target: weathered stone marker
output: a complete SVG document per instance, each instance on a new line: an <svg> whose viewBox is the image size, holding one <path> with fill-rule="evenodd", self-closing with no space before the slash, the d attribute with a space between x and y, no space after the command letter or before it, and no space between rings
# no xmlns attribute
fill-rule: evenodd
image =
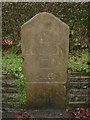
<svg viewBox="0 0 90 120"><path fill-rule="evenodd" d="M24 58L23 68L25 75L27 79L26 84L26 88L27 106L29 106L31 108L49 107L58 108L63 108L65 107L66 95L67 72L67 63L69 44L69 30L68 26L56 17L49 13L43 12L36 15L31 19L23 25L22 24L21 31L22 53L22 54Z"/></svg>

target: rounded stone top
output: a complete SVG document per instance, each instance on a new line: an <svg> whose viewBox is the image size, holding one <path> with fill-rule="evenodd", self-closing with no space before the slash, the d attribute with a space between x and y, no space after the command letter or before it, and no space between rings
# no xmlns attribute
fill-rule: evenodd
<svg viewBox="0 0 90 120"><path fill-rule="evenodd" d="M37 14L29 20L22 25L21 28L23 28L23 27L28 25L29 24L37 21L37 20L41 22L42 22L46 20L52 21L53 20L61 24L67 28L68 30L69 28L69 26L62 21L54 15L51 13L45 12L41 12Z"/></svg>

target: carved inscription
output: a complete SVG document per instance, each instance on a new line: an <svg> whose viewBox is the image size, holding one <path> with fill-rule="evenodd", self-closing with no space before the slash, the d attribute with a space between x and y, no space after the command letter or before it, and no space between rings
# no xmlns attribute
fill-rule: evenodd
<svg viewBox="0 0 90 120"><path fill-rule="evenodd" d="M26 75L30 81L39 81L49 80L64 81L64 80L66 81L66 63L67 47L66 47L68 43L67 36L67 35L64 30L68 28L64 28L60 26L63 26L62 22L58 21L56 18L54 19L53 18L55 16L50 16L49 15L50 19L46 19L45 17L45 20L42 21L42 17L41 18L41 19L32 24L31 22L30 25L27 30L27 25L23 25L25 26L21 28L23 29L22 37L23 45L22 43L23 52L22 50L25 59L24 63L26 74ZM44 17L47 16L46 12ZM54 21L55 19L57 22L54 23ZM40 20L43 22L39 22ZM53 19L52 22L51 19ZM30 24L28 23L27 23L28 25ZM62 31L63 29L63 33ZM65 75L63 75L64 73Z"/></svg>
<svg viewBox="0 0 90 120"><path fill-rule="evenodd" d="M55 78L55 74L53 73L52 66L55 66L56 64L55 60L56 61L53 57L55 54L57 57L57 47L58 49L57 42L57 36L54 32L46 31L41 31L43 32L39 33L36 34L37 38L38 39L34 39L34 44L32 50L33 48L32 52L33 50L33 54L37 56L38 54L39 60L39 64L40 70L39 68L40 72L36 77L36 78L40 79L44 80L42 79L46 79L48 80L53 79Z"/></svg>
<svg viewBox="0 0 90 120"><path fill-rule="evenodd" d="M65 102L66 100L66 93L67 73L67 65L68 55L69 35L69 30L68 26L56 17L50 13L43 12L36 15L24 24L21 27L21 39L22 55L24 59L23 64L23 72L26 78L25 91L26 95L26 99L27 107L31 109L33 108L36 109L47 108L48 110L48 107L57 109L60 108L65 108L66 104Z"/></svg>
<svg viewBox="0 0 90 120"><path fill-rule="evenodd" d="M57 42L56 38L57 38L55 34L56 33L52 33L49 31L44 31L40 33L38 33L36 34L37 38L38 39L34 39L34 43L35 43L33 47L33 52L34 54L43 55L51 55L49 54L53 55L57 54L57 44L56 46Z"/></svg>

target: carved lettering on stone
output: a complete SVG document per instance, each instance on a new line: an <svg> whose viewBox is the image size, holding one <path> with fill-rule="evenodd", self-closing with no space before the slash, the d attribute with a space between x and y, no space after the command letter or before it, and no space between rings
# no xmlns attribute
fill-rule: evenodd
<svg viewBox="0 0 90 120"><path fill-rule="evenodd" d="M30 107L37 107L44 106L48 104L46 99L50 99L49 100L52 106L58 108L65 107L66 92L67 74L67 62L68 58L69 40L69 30L68 26L56 17L49 13L43 12L36 15L23 25L22 24L21 31L21 36L22 50L22 54L24 58L23 66L23 70L25 75L27 79L26 90L27 102ZM43 96L40 98L38 97ZM51 95L51 99L50 97Z"/></svg>

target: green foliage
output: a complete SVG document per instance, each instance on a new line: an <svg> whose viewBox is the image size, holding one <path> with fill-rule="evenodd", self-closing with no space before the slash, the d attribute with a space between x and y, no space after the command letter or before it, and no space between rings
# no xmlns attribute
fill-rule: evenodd
<svg viewBox="0 0 90 120"><path fill-rule="evenodd" d="M89 53L87 49L85 51L84 49L81 53L81 51L77 51L77 53L75 50L75 53L70 53L69 55L68 66L68 70L71 72L90 72L90 68L89 63L90 65L89 60Z"/></svg>
<svg viewBox="0 0 90 120"><path fill-rule="evenodd" d="M22 71L22 66L21 65L22 61L23 61L21 57L16 55L17 54L11 54L13 53L6 52L6 54L5 52L3 56L4 60L3 58L3 63L4 67L3 65L4 72L6 69L7 73L11 73L15 75L16 77L19 73L20 72Z"/></svg>
<svg viewBox="0 0 90 120"><path fill-rule="evenodd" d="M63 3L57 2L15 2L17 3L9 2L3 2L2 5L2 31L3 37L5 36L9 36L14 40L12 41L17 42L21 39L20 37L21 25L22 25L35 15L40 12L49 12L53 14L60 19L66 23L70 28L70 50L74 50L78 48L79 49L83 47L83 48L87 48L89 44L88 43L88 25L89 19L88 21L89 11L89 7L90 3L85 2L87 3L80 2L82 3L64 2Z"/></svg>
<svg viewBox="0 0 90 120"><path fill-rule="evenodd" d="M9 51L10 52L6 52L6 54L4 51L3 58L3 71L7 73L8 74L12 74L15 80L15 82L17 86L19 94L19 100L20 104L24 104L26 100L25 89L25 78L23 74L22 68L22 64L23 60L21 56L17 56L16 54Z"/></svg>
<svg viewBox="0 0 90 120"><path fill-rule="evenodd" d="M22 78L20 76L20 79L18 75L17 78L15 81L16 84L18 89L19 95L19 100L20 104L25 104L26 100L25 87L25 80L26 80L24 76L22 75L24 74L21 74Z"/></svg>

